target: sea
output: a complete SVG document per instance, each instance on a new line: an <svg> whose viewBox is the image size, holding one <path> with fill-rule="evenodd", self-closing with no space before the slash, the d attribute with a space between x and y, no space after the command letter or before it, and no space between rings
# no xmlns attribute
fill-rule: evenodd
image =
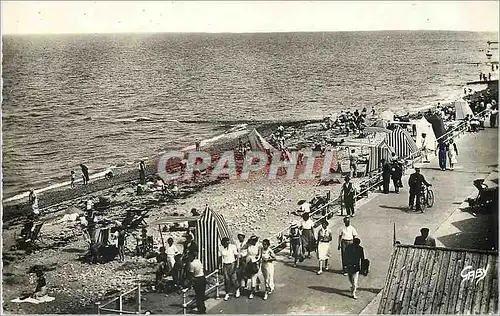
<svg viewBox="0 0 500 316"><path fill-rule="evenodd" d="M497 33L431 31L382 31L376 32L275 33L236 34L186 33L50 35L3 36L3 100L2 105L3 193L4 199L33 188L42 189L69 180L71 169L80 175L79 163L87 164L91 173L101 172L112 166L125 168L135 166L138 160L156 155L160 152L193 144L195 139L207 139L220 134L238 122L278 122L321 118L341 111L375 107L376 111L391 110L398 113L459 99L466 81L477 80L486 58L487 41L499 38Z"/></svg>

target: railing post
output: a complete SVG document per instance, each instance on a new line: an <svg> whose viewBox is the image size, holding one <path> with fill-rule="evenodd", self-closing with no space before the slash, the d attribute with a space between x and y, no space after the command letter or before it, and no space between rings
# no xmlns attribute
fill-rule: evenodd
<svg viewBox="0 0 500 316"><path fill-rule="evenodd" d="M95 310L95 314L98 314L99 316L100 312L100 302L95 302L94 305Z"/></svg>
<svg viewBox="0 0 500 316"><path fill-rule="evenodd" d="M138 313L141 314L141 309L142 305L141 298L141 284L139 280L137 291L138 290L137 296L138 304Z"/></svg>
<svg viewBox="0 0 500 316"><path fill-rule="evenodd" d="M219 284L220 286L219 279L219 271L220 270L216 269L216 299L219 299Z"/></svg>
<svg viewBox="0 0 500 316"><path fill-rule="evenodd" d="M183 290L183 314L186 315L187 313L186 308L187 310L186 301L186 291Z"/></svg>
<svg viewBox="0 0 500 316"><path fill-rule="evenodd" d="M119 307L120 315L122 315L123 307L123 295L122 293L124 292L120 291L119 302Z"/></svg>

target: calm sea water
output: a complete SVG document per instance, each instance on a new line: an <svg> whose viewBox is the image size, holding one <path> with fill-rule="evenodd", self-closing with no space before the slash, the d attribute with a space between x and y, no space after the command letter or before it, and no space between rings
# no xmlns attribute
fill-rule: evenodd
<svg viewBox="0 0 500 316"><path fill-rule="evenodd" d="M406 110L416 108L455 98L466 80L476 80L479 69L475 63L484 61L485 41L497 38L497 34L464 32L340 32L336 33L200 34L155 34L3 36L3 159L4 197L32 187L39 188L68 179L71 170L79 171L78 163L86 163L93 173L114 165L124 165L166 149L192 143L196 137L204 139L221 133L222 120L292 120L322 117L340 110L375 106L380 109ZM176 123L168 120L196 120L200 123Z"/></svg>

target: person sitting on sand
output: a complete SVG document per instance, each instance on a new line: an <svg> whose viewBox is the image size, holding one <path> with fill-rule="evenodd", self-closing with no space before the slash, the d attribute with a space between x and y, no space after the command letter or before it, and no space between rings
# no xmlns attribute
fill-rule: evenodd
<svg viewBox="0 0 500 316"><path fill-rule="evenodd" d="M168 260L167 255L165 251L165 247L160 247L160 250L159 248L160 253L156 256L156 260L158 264L158 266L155 273L156 275L156 286L159 287L164 275L166 275L169 271L167 262Z"/></svg>
<svg viewBox="0 0 500 316"><path fill-rule="evenodd" d="M114 177L114 174L112 170L110 168L105 175L105 179L110 180Z"/></svg>

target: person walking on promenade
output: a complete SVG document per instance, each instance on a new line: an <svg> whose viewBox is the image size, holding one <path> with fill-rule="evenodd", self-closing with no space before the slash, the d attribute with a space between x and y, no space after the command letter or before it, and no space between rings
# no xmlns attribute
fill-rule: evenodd
<svg viewBox="0 0 500 316"><path fill-rule="evenodd" d="M425 163L429 163L430 162L428 156L428 148L427 144L426 133L422 133L422 138L421 149L423 158L423 162Z"/></svg>
<svg viewBox="0 0 500 316"><path fill-rule="evenodd" d="M247 255L247 278L250 279L250 290L249 299L253 299L256 290L257 284L257 276L260 270L260 264L262 252L261 249L257 243L259 238L254 235L250 237L248 242Z"/></svg>
<svg viewBox="0 0 500 316"><path fill-rule="evenodd" d="M356 150L352 149L350 154L349 155L350 171L351 175L353 178L357 177L357 164L358 156L355 151Z"/></svg>
<svg viewBox="0 0 500 316"><path fill-rule="evenodd" d="M421 235L416 237L414 243L414 245L420 245L425 246L436 247L436 242L434 238L430 236L429 235L429 229L427 228L423 228L420 230L421 234Z"/></svg>
<svg viewBox="0 0 500 316"><path fill-rule="evenodd" d="M310 215L309 213L304 213L302 216L302 221L300 225L300 229L302 232L303 245L304 247L303 253L308 253L307 258L311 258L311 251L314 251L316 248L316 243L314 239L314 234L313 230L314 226L314 222L311 220Z"/></svg>
<svg viewBox="0 0 500 316"><path fill-rule="evenodd" d="M89 183L89 176L88 167L86 165L82 164L80 164L81 170L82 171L83 183L84 185L88 185Z"/></svg>
<svg viewBox="0 0 500 316"><path fill-rule="evenodd" d="M238 241L236 243L236 247L238 251L238 255L237 274L237 278L238 282L236 291L235 296L236 298L240 297L240 288L247 288L246 268L247 248L247 242L245 239L245 235L240 233L237 236Z"/></svg>
<svg viewBox="0 0 500 316"><path fill-rule="evenodd" d="M383 192L384 194L388 194L389 192L389 188L391 172L391 167L389 163L384 159L381 160L382 168L382 176L383 188Z"/></svg>
<svg viewBox="0 0 500 316"><path fill-rule="evenodd" d="M358 234L356 230L350 223L350 218L345 216L344 220L344 225L339 229L338 244L338 248L341 252L341 257L343 274L347 276L347 262L345 258L345 250L346 246L353 243L353 239L357 237Z"/></svg>
<svg viewBox="0 0 500 316"><path fill-rule="evenodd" d="M75 170L71 170L71 188L75 188L76 175L74 171Z"/></svg>
<svg viewBox="0 0 500 316"><path fill-rule="evenodd" d="M411 174L408 181L409 188L409 206L410 210L413 209L415 199L416 197L416 211L422 211L420 203L420 196L422 193L422 187L425 183L426 186L431 186L431 184L426 181L424 176L420 172L420 166L415 166L415 173Z"/></svg>
<svg viewBox="0 0 500 316"><path fill-rule="evenodd" d="M360 238L353 238L353 243L346 246L345 253L345 257L347 264L347 268L348 278L351 284L351 292L353 299L357 299L356 291L358 287L358 283L359 275L361 268L361 264L364 259L364 252L363 247L360 246Z"/></svg>
<svg viewBox="0 0 500 316"><path fill-rule="evenodd" d="M229 242L229 237L224 237L221 241L222 246L219 251L222 263L222 270L224 279L225 291L225 295L224 300L227 301L232 293L236 294L236 289L238 288L237 281L237 276L238 254L237 247Z"/></svg>
<svg viewBox="0 0 500 316"><path fill-rule="evenodd" d="M206 314L206 308L205 304L206 296L205 298L206 283L206 279L202 262L198 259L196 259L196 254L190 253L187 255L188 269L192 284L195 294L195 299L197 308L199 314Z"/></svg>
<svg viewBox="0 0 500 316"><path fill-rule="evenodd" d="M146 168L145 163L142 159L139 164L139 169L140 183L141 185L145 185L146 183Z"/></svg>
<svg viewBox="0 0 500 316"><path fill-rule="evenodd" d="M399 193L399 190L402 186L402 181L401 181L403 174L403 167L401 163L397 160L394 160L392 164L391 175L393 182L394 187L395 189L395 193Z"/></svg>
<svg viewBox="0 0 500 316"><path fill-rule="evenodd" d="M330 243L333 238L331 230L328 228L329 222L325 219L322 223L319 231L318 232L317 252L319 263L319 269L317 273L318 275L322 274L323 270L323 262L325 271L329 270L329 266L328 262L330 255Z"/></svg>
<svg viewBox="0 0 500 316"><path fill-rule="evenodd" d="M292 256L294 259L294 267L298 266L297 265L297 261L301 262L304 261L303 249L302 238L297 224L293 224L290 228L289 239L290 237L290 245Z"/></svg>
<svg viewBox="0 0 500 316"><path fill-rule="evenodd" d="M445 142L443 140L439 140L437 148L438 153L438 157L439 165L441 170L444 171L446 170L447 150L447 146Z"/></svg>
<svg viewBox="0 0 500 316"><path fill-rule="evenodd" d="M349 216L354 217L355 215L354 207L355 201L355 197L356 191L352 182L350 182L350 178L351 177L347 176L345 178L345 182L342 186L340 194L341 203L343 202L344 205L346 209L346 213L348 217Z"/></svg>
<svg viewBox="0 0 500 316"><path fill-rule="evenodd" d="M268 239L264 239L262 243L262 267L261 267L264 278L265 287L265 291L263 299L267 300L269 295L273 292L275 287L274 282L274 264L273 262L277 259L273 251L270 247L270 242Z"/></svg>
<svg viewBox="0 0 500 316"><path fill-rule="evenodd" d="M457 158L458 154L458 150L456 144L453 139L450 139L449 142L447 150L448 154L450 169L450 170L454 170L454 166L457 162L456 156Z"/></svg>

